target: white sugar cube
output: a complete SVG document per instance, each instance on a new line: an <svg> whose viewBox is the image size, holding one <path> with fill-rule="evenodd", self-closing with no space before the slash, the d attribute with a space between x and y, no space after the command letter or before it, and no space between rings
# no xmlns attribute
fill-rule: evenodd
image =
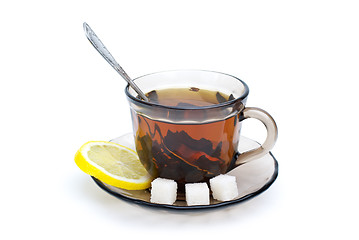
<svg viewBox="0 0 359 240"><path fill-rule="evenodd" d="M233 176L221 174L211 179L210 180L210 185L212 193L213 198L218 200L221 201L227 201L232 200L236 197L238 196L238 189L235 176Z"/></svg>
<svg viewBox="0 0 359 240"><path fill-rule="evenodd" d="M186 186L185 187L186 201L188 206L199 205L209 205L209 195L210 197L209 189L207 183L188 183L184 185Z"/></svg>
<svg viewBox="0 0 359 240"><path fill-rule="evenodd" d="M176 200L177 196L177 183L173 180L161 178L157 178L151 182L151 193L150 202L155 203L172 205Z"/></svg>

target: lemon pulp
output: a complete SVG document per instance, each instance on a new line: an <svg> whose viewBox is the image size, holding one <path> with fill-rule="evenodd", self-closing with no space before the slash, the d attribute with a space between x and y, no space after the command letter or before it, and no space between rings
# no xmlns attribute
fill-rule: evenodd
<svg viewBox="0 0 359 240"><path fill-rule="evenodd" d="M149 188L152 178L141 163L135 151L119 144L102 141L92 141L84 144L77 152L75 156L75 161L77 165L81 170L90 175L93 176L103 182L113 186L130 190L139 190Z"/></svg>

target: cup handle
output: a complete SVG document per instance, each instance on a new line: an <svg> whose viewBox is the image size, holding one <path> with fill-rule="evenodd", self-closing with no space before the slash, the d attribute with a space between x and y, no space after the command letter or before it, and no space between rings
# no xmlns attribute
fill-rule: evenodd
<svg viewBox="0 0 359 240"><path fill-rule="evenodd" d="M266 139L263 144L257 148L246 152L241 153L238 157L234 165L237 166L249 162L253 160L261 157L268 153L273 147L277 139L278 133L277 125L271 115L265 111L259 108L251 107L247 107L240 113L239 122L249 118L254 118L260 120L265 126L267 130L267 135Z"/></svg>

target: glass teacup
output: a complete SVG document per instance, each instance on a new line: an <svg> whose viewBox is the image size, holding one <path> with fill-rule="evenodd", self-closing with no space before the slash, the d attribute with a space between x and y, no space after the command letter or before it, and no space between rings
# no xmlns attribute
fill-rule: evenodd
<svg viewBox="0 0 359 240"><path fill-rule="evenodd" d="M218 72L197 70L178 70L149 74L133 80L149 98L149 102L142 101L133 89L127 86L125 92L130 105L136 149L142 163L154 177L160 177L174 180L181 184L207 181L214 176L225 173L239 165L267 154L275 144L277 137L277 126L272 117L265 110L245 106L249 91L247 84L234 76ZM261 121L267 128L267 138L261 146L250 151L238 154L239 139L242 121L248 118L255 118Z"/></svg>

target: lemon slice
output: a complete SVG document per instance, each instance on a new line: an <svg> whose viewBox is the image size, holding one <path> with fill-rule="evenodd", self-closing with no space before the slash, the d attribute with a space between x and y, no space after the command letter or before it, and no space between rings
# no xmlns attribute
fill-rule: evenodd
<svg viewBox="0 0 359 240"><path fill-rule="evenodd" d="M91 141L84 144L77 152L75 156L75 161L77 165L81 170L90 175L109 185L129 190L138 190L145 189L149 187L153 179L143 166L140 161L136 152L129 148L115 143L103 141Z"/></svg>

